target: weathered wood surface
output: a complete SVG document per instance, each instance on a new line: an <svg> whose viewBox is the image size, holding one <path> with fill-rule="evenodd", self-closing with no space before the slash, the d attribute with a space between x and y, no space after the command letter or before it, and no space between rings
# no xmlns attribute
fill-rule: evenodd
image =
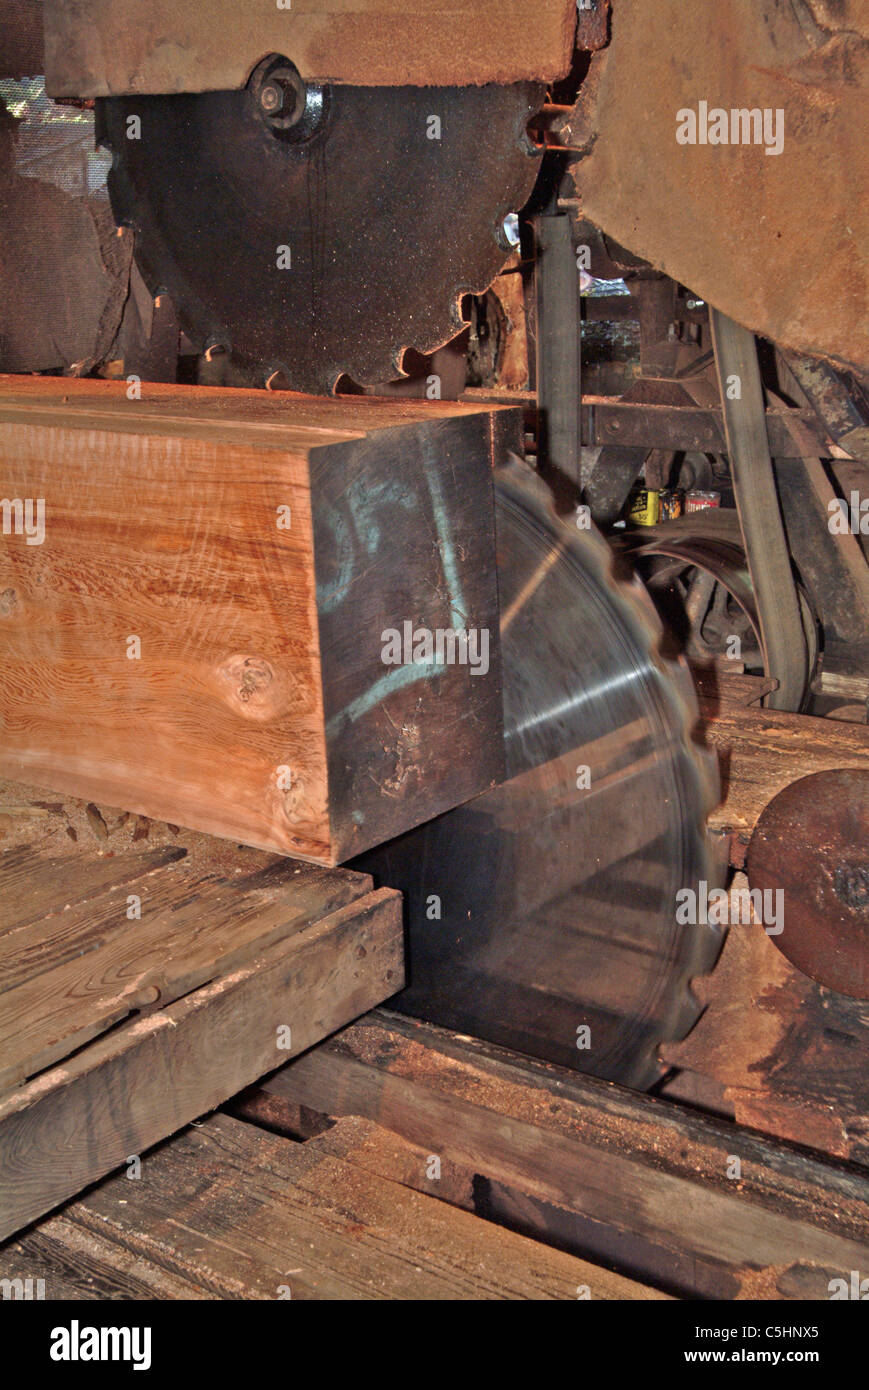
<svg viewBox="0 0 869 1390"><path fill-rule="evenodd" d="M660 1294L566 1254L540 1245L412 1189L403 1180L403 1167L426 1161L422 1154L357 1121L342 1122L327 1134L300 1145L222 1115L217 1115L180 1135L143 1161L140 1177L132 1181L122 1172L0 1251L0 1278L45 1278L45 1298L348 1299L574 1300L582 1296L609 1299L661 1298ZM375 1171L364 1157L373 1142L387 1162L385 1172Z"/></svg>
<svg viewBox="0 0 869 1390"><path fill-rule="evenodd" d="M719 755L724 800L710 818L710 828L731 837L731 861L736 868L743 868L749 841L760 814L773 797L791 783L811 773L846 767L869 767L869 727L766 709L759 702L767 685L762 678L723 675L718 669L708 677L699 677L702 740Z"/></svg>
<svg viewBox="0 0 869 1390"><path fill-rule="evenodd" d="M263 1092L274 1099L332 1116L361 1115L442 1160L443 1183L418 1181L423 1189L463 1203L470 1187L478 1211L591 1258L609 1262L679 1294L712 1297L827 1298L829 1281L869 1261L869 1183L865 1176L694 1112L379 1011L267 1079ZM732 1177L734 1157L740 1161L741 1175ZM381 1162L376 1145L371 1162Z"/></svg>
<svg viewBox="0 0 869 1390"><path fill-rule="evenodd" d="M647 0L619 0L613 7L610 46L594 58L583 88L579 117L571 122L572 140L593 145L589 156L574 167L584 215L607 235L693 290L695 294L754 331L795 350L858 365L869 361L869 322L853 286L867 271L866 147L859 132L865 128L865 90L869 57L864 0L817 0L797 5L760 0L723 4L657 0L654 31L647 28ZM746 143L732 130L733 144L704 143L705 121L700 116L694 144L678 142L679 113L691 109L698 118L701 94L710 110L766 109L780 124L780 154L768 158L759 144ZM797 212L814 189L824 193L814 199L810 240L799 231ZM823 257L823 274L803 274L806 255ZM677 35L682 57L673 61L673 37Z"/></svg>
<svg viewBox="0 0 869 1390"><path fill-rule="evenodd" d="M233 0L214 0L205 23L201 6L188 0L153 0L119 12L112 0L79 0L74 10L63 0L45 0L47 89L55 96L92 96L125 93L199 91L243 86L257 60L270 53L288 54L305 78L364 85L446 86L564 77L571 63L576 27L575 0L549 0L542 6L529 0L461 0L421 7L398 0L329 0L312 5L298 1L239 10Z"/></svg>
<svg viewBox="0 0 869 1390"><path fill-rule="evenodd" d="M236 847L192 833L178 834L168 843L130 843L125 847L115 834L76 844L65 838L40 848L27 840L25 816L13 843L0 842L0 1094L42 1070L136 1011L164 1006L256 957L264 949L349 904L364 899L372 887L369 876L344 870L336 871ZM8 800L19 806L27 792L7 784L0 786L0 817ZM117 814L90 809L108 829Z"/></svg>
<svg viewBox="0 0 869 1390"><path fill-rule="evenodd" d="M320 400L261 392L144 385L141 400L130 400L125 382L0 378L0 457L5 501L0 556L1 717L0 774L316 862L336 864L476 795L504 776L491 465L505 450L519 414L441 403L380 402L360 397ZM384 665L383 631L406 623L431 630L478 629L489 636L486 672L467 663Z"/></svg>
<svg viewBox="0 0 869 1390"><path fill-rule="evenodd" d="M368 876L312 866L161 827L136 840L142 822L97 808L46 801L25 788L5 786L0 797L0 1201L0 1233L11 1232L250 1083L395 992L404 981L400 895L386 889L372 892Z"/></svg>
<svg viewBox="0 0 869 1390"><path fill-rule="evenodd" d="M840 994L815 982L790 963L769 938L760 922L731 926L720 958L712 975L694 980L693 990L707 1007L687 1039L663 1047L662 1059L682 1070L677 1082L682 1086L686 1078L701 1077L719 1087L722 1105L740 1125L869 1166L869 1003ZM738 887L746 887L747 879L737 874Z"/></svg>
<svg viewBox="0 0 869 1390"><path fill-rule="evenodd" d="M664 1046L661 1058L680 1071L666 1087L675 1095L699 1096L744 1126L862 1164L869 1164L869 1005L822 987L790 964L758 922L732 925L714 972L692 986L707 1009L685 1041ZM869 729L864 725L767 710L759 703L767 684L762 678L725 674L719 669L700 677L701 737L719 755L724 799L710 819L711 828L728 838L732 865L743 870L752 833L763 810L785 787L809 774L835 768L869 768ZM745 890L748 881L737 873L735 886Z"/></svg>

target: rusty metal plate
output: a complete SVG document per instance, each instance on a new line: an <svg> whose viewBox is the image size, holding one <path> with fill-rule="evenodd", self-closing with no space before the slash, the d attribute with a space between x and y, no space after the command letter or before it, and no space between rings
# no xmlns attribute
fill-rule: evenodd
<svg viewBox="0 0 869 1390"><path fill-rule="evenodd" d="M264 4L239 4L237 0L77 0L45 0L46 73L50 95L88 97L131 94L195 92L243 87L259 59L272 52L287 54L306 79L374 86L443 86L558 79L567 73L572 59L577 17L576 0L429 0L425 5L390 0L269 0Z"/></svg>
<svg viewBox="0 0 869 1390"><path fill-rule="evenodd" d="M770 939L793 965L821 984L855 998L869 999L869 771L853 768L815 773L791 784L771 801L758 821L749 847L747 867L751 889L784 893L782 930Z"/></svg>
<svg viewBox="0 0 869 1390"><path fill-rule="evenodd" d="M97 104L103 136L116 157L108 183L117 220L136 229L136 257L151 290L166 289L177 307L183 328L198 349L217 339L266 377L278 370L294 390L328 394L345 372L361 385L396 377L404 348L431 353L461 330L460 297L486 289L508 254L500 233L505 215L522 207L532 191L542 154L526 137L526 123L542 102L545 90L538 84L434 89L308 86L304 113L292 129L276 128L261 108L262 85L243 90L168 97L121 98ZM127 139L130 119L141 122L141 139Z"/></svg>
<svg viewBox="0 0 869 1390"><path fill-rule="evenodd" d="M578 19L576 45L579 50L592 51L603 48L609 40L610 0L578 0Z"/></svg>
<svg viewBox="0 0 869 1390"><path fill-rule="evenodd" d="M592 153L576 167L584 214L634 254L642 256L738 322L798 351L829 357L860 370L869 365L869 323L865 311L869 258L869 145L866 140L869 75L869 22L865 2L823 0L732 0L727 4L687 4L682 0L621 0L613 7L610 45L592 60L588 90L599 80ZM783 143L779 154L766 154L766 144L749 143L714 144L700 142L700 101L728 113L743 110L769 111L774 146L777 112L782 112ZM678 143L679 114L689 108L697 115L696 143Z"/></svg>

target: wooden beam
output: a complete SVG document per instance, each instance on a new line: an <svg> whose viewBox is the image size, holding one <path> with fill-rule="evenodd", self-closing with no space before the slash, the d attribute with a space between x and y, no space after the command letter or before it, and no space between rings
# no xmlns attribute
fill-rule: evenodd
<svg viewBox="0 0 869 1390"><path fill-rule="evenodd" d="M107 836L97 844L66 838L64 807L42 802L56 833L26 811L31 793L6 787L0 801L0 837L5 843L0 875L0 1234L17 1229L196 1117L398 990L404 981L400 895L388 889L373 892L367 875L323 869L170 831L129 844L129 826L114 827L115 814L90 806L83 809Z"/></svg>
<svg viewBox="0 0 869 1390"><path fill-rule="evenodd" d="M289 56L306 79L372 85L448 86L558 78L569 71L576 29L576 0L548 0L544 7L530 0L514 0L508 8L498 0L432 0L430 7L408 6L404 0L323 0L316 3L272 4L240 11L234 0L214 0L206 13L200 0L128 0L120 13L113 0L80 0L73 11L63 0L45 0L46 70L50 95L89 97L136 93L216 90L243 86L256 62L272 52Z"/></svg>
<svg viewBox="0 0 869 1390"><path fill-rule="evenodd" d="M458 1170L485 1179L489 1217L511 1221L524 1231L617 1266L686 1296L826 1298L828 1279L864 1267L869 1259L869 1180L829 1162L769 1142L706 1116L390 1014L375 1014L266 1080L267 1093L333 1116L361 1115L439 1157L456 1182Z"/></svg>
<svg viewBox="0 0 869 1390"><path fill-rule="evenodd" d="M403 1184L400 1165L420 1161L421 1156L383 1134L381 1151L389 1166L382 1174L355 1160L355 1149L371 1142L375 1127L344 1121L326 1136L297 1144L220 1114L179 1136L145 1160L138 1181L118 1175L0 1252L0 1273L5 1278L44 1278L46 1299L73 1297L293 1300L352 1299L498 1300L661 1299L661 1294L560 1251L546 1248Z"/></svg>
<svg viewBox="0 0 869 1390"><path fill-rule="evenodd" d="M141 399L129 399L125 383L7 377L0 380L0 462L3 472L3 533L0 537L0 718L3 724L0 774L314 862L335 865L469 799L502 779L504 767L492 470L521 424L518 413L440 402L384 402L358 397L324 400L261 392L144 385ZM391 665L384 660L385 631L472 632L479 646L428 660L406 641Z"/></svg>
<svg viewBox="0 0 869 1390"><path fill-rule="evenodd" d="M7 851L0 866L0 1094L57 1062L133 1013L167 1005L220 975L226 976L276 942L291 938L314 922L369 895L372 880L366 875L328 870L251 851L187 843L181 838L175 845L102 854L88 850L58 855Z"/></svg>
<svg viewBox="0 0 869 1390"><path fill-rule="evenodd" d="M0 1100L0 1237L6 1236L233 1095L284 1060L281 1038L291 1037L291 1053L302 1052L403 984L400 901L390 890L380 890L263 952L256 961L97 1041L62 1064Z"/></svg>

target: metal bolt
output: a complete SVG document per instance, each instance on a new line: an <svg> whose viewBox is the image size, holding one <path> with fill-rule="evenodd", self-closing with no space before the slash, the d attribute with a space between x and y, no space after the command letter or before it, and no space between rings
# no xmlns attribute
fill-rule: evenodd
<svg viewBox="0 0 869 1390"><path fill-rule="evenodd" d="M270 114L279 111L283 104L283 91L275 84L266 84L262 89L260 93L260 104L263 110Z"/></svg>

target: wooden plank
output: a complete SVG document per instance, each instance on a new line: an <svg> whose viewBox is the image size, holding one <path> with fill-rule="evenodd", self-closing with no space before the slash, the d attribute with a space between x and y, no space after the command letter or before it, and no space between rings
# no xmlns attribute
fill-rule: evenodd
<svg viewBox="0 0 869 1390"><path fill-rule="evenodd" d="M584 1287L592 1298L661 1298L659 1294L561 1252L540 1246L350 1161L358 1135L355 1127L298 1145L220 1114L179 1136L144 1161L140 1180L117 1175L0 1254L2 1277L33 1277L34 1268L45 1270L45 1298L60 1297L76 1286L79 1296L160 1297L267 1299L577 1299Z"/></svg>
<svg viewBox="0 0 869 1390"><path fill-rule="evenodd" d="M168 1005L130 1021L0 1100L0 1235L10 1234L124 1162L211 1109L286 1059L305 1049L400 988L403 983L403 947L400 897L390 890L380 890L360 898L257 952L256 957Z"/></svg>
<svg viewBox="0 0 869 1390"><path fill-rule="evenodd" d="M110 0L80 0L74 11L61 0L45 0L45 55L48 91L54 96L93 96L125 93L199 91L243 86L258 59L270 53L288 54L305 78L365 85L464 85L489 82L507 83L536 78L551 80L566 75L571 63L576 25L575 0L549 0L543 7L528 0L514 0L506 8L500 0L438 0L429 7L409 6L402 0L325 0L259 7L240 12L233 0L215 0L206 24L198 0L128 0L122 13Z"/></svg>
<svg viewBox="0 0 869 1390"><path fill-rule="evenodd" d="M510 445L504 415L473 406L377 401L359 397L324 401L259 392L161 386L129 401L125 383L9 378L0 381L0 448L5 490L0 558L0 623L5 657L0 678L0 774L313 861L332 865L464 801L504 777L491 466ZM384 632L406 626L437 632L460 629L485 635L487 659L384 663Z"/></svg>
<svg viewBox="0 0 869 1390"><path fill-rule="evenodd" d="M37 957L43 951L52 965L57 962L49 935L42 924L51 916L75 910L76 920L85 904L109 890L118 896L125 887L132 888L137 881L185 857L185 848L175 845L122 854L96 852L86 855L39 855L39 876L34 875L34 846L27 843L4 849L0 864L3 898L0 906L0 988L9 988L15 981L15 972L7 955L11 945L4 938L15 933L15 949L31 938L35 951L26 964L26 974L37 967Z"/></svg>
<svg viewBox="0 0 869 1390"><path fill-rule="evenodd" d="M457 1168L486 1178L489 1216L517 1221L523 1229L619 1267L691 1297L828 1297L828 1279L865 1266L869 1255L869 1182L860 1175L696 1113L392 1015L378 1013L266 1080L266 1092L331 1116L362 1115ZM740 1159L740 1176L730 1178L734 1157Z"/></svg>
<svg viewBox="0 0 869 1390"><path fill-rule="evenodd" d="M34 788L0 782L0 1081L7 1086L37 1072L136 1010L166 1004L256 955L258 951L371 891L371 877L346 870L330 870L226 844L213 838L125 815L76 800L48 801Z"/></svg>
<svg viewBox="0 0 869 1390"><path fill-rule="evenodd" d="M241 849L228 856L218 850L208 859L177 857L155 865L155 854L129 855L119 864L120 878L70 904L65 883L72 855L54 861L31 855L30 872L42 895L54 891L53 903L25 923L3 931L4 905L15 901L7 892L4 865L0 860L0 1091L49 1066L137 1010L165 1005L209 981L227 974L268 947L365 895L372 885L368 876L327 870ZM130 910L131 893L137 901Z"/></svg>
<svg viewBox="0 0 869 1390"><path fill-rule="evenodd" d="M796 780L811 773L846 767L869 767L869 727L771 710L757 704L768 685L760 678L727 675L716 669L713 675L698 674L702 724L706 743L717 753L724 770L724 802L710 817L710 828L731 837L731 861L738 869L744 866L747 847L760 814L775 795Z"/></svg>
<svg viewBox="0 0 869 1390"><path fill-rule="evenodd" d="M29 1287L34 1295L41 1294L44 1298L79 1300L129 1299L144 1300L156 1299L189 1300L198 1297L197 1285L152 1263L144 1268L139 1257L81 1226L72 1218L59 1215L30 1230L20 1241L12 1241L0 1249L0 1277L21 1280L25 1290Z"/></svg>

